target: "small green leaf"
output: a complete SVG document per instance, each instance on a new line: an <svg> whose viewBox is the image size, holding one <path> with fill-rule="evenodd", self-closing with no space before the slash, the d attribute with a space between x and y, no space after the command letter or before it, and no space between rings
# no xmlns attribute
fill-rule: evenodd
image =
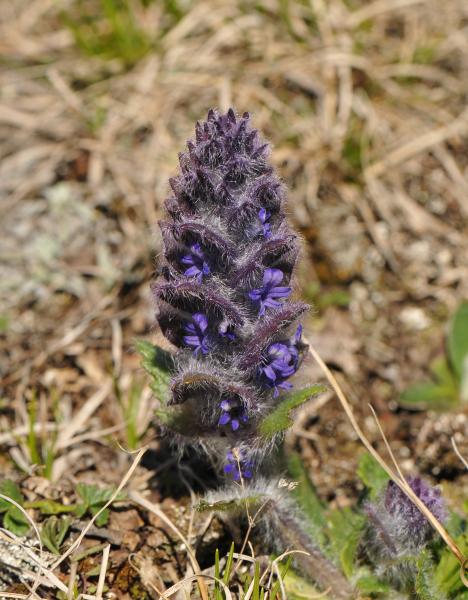
<svg viewBox="0 0 468 600"><path fill-rule="evenodd" d="M436 359L431 363L430 368L431 373L433 374L436 381L443 387L450 387L456 389L458 388L458 383L453 372L449 363L445 357L441 357Z"/></svg>
<svg viewBox="0 0 468 600"><path fill-rule="evenodd" d="M109 508L105 508L99 515L96 519L94 524L98 527L102 527L107 524L109 517L110 513ZM91 509L93 516L98 513L101 508L102 507L97 507Z"/></svg>
<svg viewBox="0 0 468 600"><path fill-rule="evenodd" d="M26 517L16 506L12 505L11 507L5 514L3 522L4 527L16 535L21 536L25 535L29 531L30 527L30 523Z"/></svg>
<svg viewBox="0 0 468 600"><path fill-rule="evenodd" d="M255 561L254 568L254 580L253 587L252 600L260 600L259 595L260 597L260 565L258 561Z"/></svg>
<svg viewBox="0 0 468 600"><path fill-rule="evenodd" d="M453 318L449 334L448 343L449 355L452 366L460 382L465 377L468 369L468 300L461 303Z"/></svg>
<svg viewBox="0 0 468 600"><path fill-rule="evenodd" d="M223 600L223 595L221 591L219 580L220 580L220 567L219 554L219 550L220 549L216 548L215 555L215 568L214 575L215 579L214 588L215 600Z"/></svg>
<svg viewBox="0 0 468 600"><path fill-rule="evenodd" d="M444 548L434 572L434 580L435 584L441 593L445 593L451 597L457 599L462 598L462 592L467 591L460 577L460 564L455 556L446 548ZM468 556L468 533L455 538L455 542L461 552L464 556Z"/></svg>
<svg viewBox="0 0 468 600"><path fill-rule="evenodd" d="M10 498L19 504L23 506L24 499L22 494L17 484L11 480L7 479L0 483L0 494L9 498ZM8 511L13 505L5 499L0 498L0 513Z"/></svg>
<svg viewBox="0 0 468 600"><path fill-rule="evenodd" d="M374 458L367 451L360 457L357 473L360 478L366 487L369 488L371 498L375 498L386 484L389 480L389 476Z"/></svg>
<svg viewBox="0 0 468 600"><path fill-rule="evenodd" d="M369 594L387 594L390 590L389 585L385 583L380 581L375 575L367 574L360 577L356 582L356 586L362 594L368 595Z"/></svg>
<svg viewBox="0 0 468 600"><path fill-rule="evenodd" d="M71 524L71 519L68 517L63 517L51 516L43 523L41 531L41 541L53 554L60 554L60 548L69 529Z"/></svg>
<svg viewBox="0 0 468 600"><path fill-rule="evenodd" d="M281 566L280 575L282 582L285 578L289 570L293 559L293 555L289 555L284 565ZM280 590L280 580L277 579L276 583L272 587L270 596L271 600L275 600Z"/></svg>
<svg viewBox="0 0 468 600"><path fill-rule="evenodd" d="M458 393L456 389L448 386L444 386L430 382L426 382L413 385L403 392L401 396L401 404L410 408L422 408L440 409L448 407L458 402Z"/></svg>
<svg viewBox="0 0 468 600"><path fill-rule="evenodd" d="M309 600L313 598L320 598L320 600L332 600L331 596L326 593L320 592L314 585L290 569L284 578L284 584L286 591L286 597L290 600ZM277 596L276 600L278 600Z"/></svg>
<svg viewBox="0 0 468 600"><path fill-rule="evenodd" d="M329 530L331 542L335 552L339 559L344 572L347 577L351 577L354 567L354 562L357 550L366 521L364 515L356 513L348 507L342 510L336 510L331 513L329 519Z"/></svg>
<svg viewBox="0 0 468 600"><path fill-rule="evenodd" d="M227 558L226 565L224 571L223 577L223 581L227 586L229 583L233 562L233 556L235 547L234 542L232 542L229 553Z"/></svg>
<svg viewBox="0 0 468 600"><path fill-rule="evenodd" d="M81 518L86 512L90 512L94 517L110 499L114 495L114 490L107 488L100 488L95 485L90 485L79 483L77 487L77 492L82 500L82 503L76 505L74 510L77 517ZM109 510L107 507L98 517L95 522L98 527L105 525L107 523L109 516ZM124 499L125 495L121 493L117 495L114 501L119 501Z"/></svg>
<svg viewBox="0 0 468 600"><path fill-rule="evenodd" d="M280 401L279 405L267 416L263 420L260 424L259 430L262 437L266 439L272 438L277 434L287 430L293 423L290 412L314 396L325 391L326 387L321 384L315 384L285 395Z"/></svg>
<svg viewBox="0 0 468 600"><path fill-rule="evenodd" d="M144 340L136 340L135 345L138 352L142 358L142 366L151 377L150 387L156 397L163 402L167 396L167 392L174 367L172 354Z"/></svg>
<svg viewBox="0 0 468 600"><path fill-rule="evenodd" d="M56 515L65 513L76 512L76 505L69 505L67 506L55 501L47 499L43 499L45 500L41 500L30 502L25 503L25 506L28 508L38 509L42 515Z"/></svg>
<svg viewBox="0 0 468 600"><path fill-rule="evenodd" d="M27 518L19 508L7 500L0 497L0 514L4 512L3 523L4 527L16 535L21 536L26 534L30 528L30 524ZM0 485L0 494L10 498L22 507L24 501L23 496L17 484L10 480L4 480Z"/></svg>
<svg viewBox="0 0 468 600"><path fill-rule="evenodd" d="M326 518L323 504L318 496L314 486L310 479L299 454L293 453L288 461L288 470L291 476L299 485L294 489L293 493L308 519L313 537L322 548L325 544L325 539L324 530L326 526Z"/></svg>

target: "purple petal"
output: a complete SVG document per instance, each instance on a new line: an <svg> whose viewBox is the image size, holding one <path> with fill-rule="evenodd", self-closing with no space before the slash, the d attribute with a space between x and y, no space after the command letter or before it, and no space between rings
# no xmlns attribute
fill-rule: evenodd
<svg viewBox="0 0 468 600"><path fill-rule="evenodd" d="M262 309L264 314L265 310L265 307L272 308L276 308L280 306L282 304L270 297L268 297L262 304ZM262 314L262 312L259 313Z"/></svg>
<svg viewBox="0 0 468 600"><path fill-rule="evenodd" d="M267 378L273 381L277 380L276 379L276 374L272 367L268 365L262 369Z"/></svg>
<svg viewBox="0 0 468 600"><path fill-rule="evenodd" d="M296 343L300 341L303 329L302 325L300 324L299 324L296 331L294 338L294 339Z"/></svg>
<svg viewBox="0 0 468 600"><path fill-rule="evenodd" d="M291 292L291 288L289 287L275 287L270 290L269 295L275 297L288 297Z"/></svg>
<svg viewBox="0 0 468 600"><path fill-rule="evenodd" d="M263 290L261 289L253 289L255 290L251 290L248 294L249 298L255 301L256 301L260 300Z"/></svg>
<svg viewBox="0 0 468 600"><path fill-rule="evenodd" d="M198 326L202 333L205 332L208 326L208 320L206 316L202 313L196 313L192 316L193 320Z"/></svg>
<svg viewBox="0 0 468 600"><path fill-rule="evenodd" d="M226 425L231 419L231 418L229 414L230 413L224 412L219 419L218 424L219 425Z"/></svg>
<svg viewBox="0 0 468 600"><path fill-rule="evenodd" d="M269 268L265 270L263 277L263 282L264 286L272 287L278 284L282 281L284 275L281 269Z"/></svg>
<svg viewBox="0 0 468 600"><path fill-rule="evenodd" d="M184 275L188 277L197 276L200 274L200 269L196 266L192 266L184 272Z"/></svg>
<svg viewBox="0 0 468 600"><path fill-rule="evenodd" d="M240 425L238 420L236 419L232 419L231 424L232 430L235 431L239 428Z"/></svg>

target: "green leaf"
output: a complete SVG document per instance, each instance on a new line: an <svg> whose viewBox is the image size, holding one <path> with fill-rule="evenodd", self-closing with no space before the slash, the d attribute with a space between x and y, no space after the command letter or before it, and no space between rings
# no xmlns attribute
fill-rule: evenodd
<svg viewBox="0 0 468 600"><path fill-rule="evenodd" d="M16 535L21 536L25 535L29 531L30 527L30 523L26 517L16 506L12 505L11 507L5 514L3 522L4 527Z"/></svg>
<svg viewBox="0 0 468 600"><path fill-rule="evenodd" d="M51 516L43 523L41 531L41 542L54 554L60 554L60 548L69 529L71 524L71 519L68 517L63 517Z"/></svg>
<svg viewBox="0 0 468 600"><path fill-rule="evenodd" d="M23 506L24 499L22 494L17 484L11 480L7 479L2 481L0 485L0 494L9 498L10 498L19 504ZM0 498L0 513L8 511L13 505L5 499Z"/></svg>
<svg viewBox="0 0 468 600"><path fill-rule="evenodd" d="M78 518L81 518L86 512L90 512L94 517L101 509L110 499L114 495L114 490L107 488L100 488L95 485L90 485L79 483L77 487L77 492L83 502L75 506L75 513ZM109 516L109 510L107 507L99 516L95 522L98 527L105 525L107 523ZM125 495L121 493L117 495L114 501L119 501L124 499Z"/></svg>
<svg viewBox="0 0 468 600"><path fill-rule="evenodd" d="M466 371L468 370L468 302L466 301L461 303L453 318L449 334L448 343L449 356L451 364L460 382L467 377Z"/></svg>
<svg viewBox="0 0 468 600"><path fill-rule="evenodd" d="M252 600L259 600L260 592L260 565L258 561L255 561L254 568L254 581L252 595Z"/></svg>
<svg viewBox="0 0 468 600"><path fill-rule="evenodd" d="M313 598L319 598L322 600L332 600L331 596L318 590L314 585L290 569L284 578L284 584L286 591L286 597L290 600L309 600Z"/></svg>
<svg viewBox="0 0 468 600"><path fill-rule="evenodd" d="M0 514L4 512L3 522L3 526L14 534L20 536L24 535L30 530L30 524L27 518L19 508L7 500L0 497ZM24 502L24 498L17 484L12 481L7 479L0 484L0 494L10 498L22 507Z"/></svg>
<svg viewBox="0 0 468 600"><path fill-rule="evenodd" d="M109 517L110 513L109 508L105 508L99 515L96 519L94 524L98 527L102 527L107 524ZM93 516L98 513L101 508L102 507L96 507L91 509Z"/></svg>
<svg viewBox="0 0 468 600"><path fill-rule="evenodd" d="M402 393L400 402L404 406L411 408L422 408L440 409L448 407L458 402L458 393L457 389L450 386L437 384L430 382L416 384L410 387Z"/></svg>
<svg viewBox="0 0 468 600"><path fill-rule="evenodd" d="M375 498L386 484L389 480L389 476L379 464L372 456L370 453L366 452L360 457L357 473L360 478L366 487L369 488L371 498Z"/></svg>
<svg viewBox="0 0 468 600"><path fill-rule="evenodd" d="M460 577L460 564L454 555L446 548L444 548L434 572L434 580L435 584L441 593L445 593L452 598L462 598L462 593L467 591ZM468 532L454 539L463 556L468 556Z"/></svg>
<svg viewBox="0 0 468 600"><path fill-rule="evenodd" d="M269 439L289 428L293 423L290 412L314 396L325 391L326 387L321 384L315 384L288 394L281 398L278 406L267 416L263 420L260 424L259 430L262 438Z"/></svg>
<svg viewBox="0 0 468 600"><path fill-rule="evenodd" d="M325 536L324 532L327 522L323 504L319 498L313 484L310 479L299 454L293 453L288 460L288 470L291 476L299 485L294 489L293 493L308 519L314 540L322 547L325 545Z"/></svg>
<svg viewBox="0 0 468 600"><path fill-rule="evenodd" d="M167 397L167 392L174 367L172 355L159 347L154 345L147 341L143 340L136 340L135 343L136 348L142 359L141 365L151 377L150 387L156 397L163 403Z"/></svg>
<svg viewBox="0 0 468 600"><path fill-rule="evenodd" d="M202 500L194 508L199 512L214 511L225 512L232 511L236 512L240 511L245 512L246 507L250 509L251 508L256 507L263 502L265 497L261 495L260 495L246 497L241 499L237 498L210 503Z"/></svg>
<svg viewBox="0 0 468 600"><path fill-rule="evenodd" d="M360 577L359 578L356 583L356 586L362 594L366 595L371 594L386 594L390 591L390 587L387 583L381 582L375 575L367 574Z"/></svg>
<svg viewBox="0 0 468 600"><path fill-rule="evenodd" d="M215 555L215 568L214 575L215 579L214 588L215 600L223 600L223 595L222 595L219 581L220 579L220 567L219 554L219 550L220 549L216 548Z"/></svg>
<svg viewBox="0 0 468 600"><path fill-rule="evenodd" d="M446 357L441 357L436 359L432 362L430 366L430 370L434 376L435 380L443 387L452 388L455 390L458 389L458 383L455 376L453 371Z"/></svg>
<svg viewBox="0 0 468 600"><path fill-rule="evenodd" d="M55 501L47 499L43 499L45 500L41 500L30 502L26 502L25 505L28 508L38 509L42 515L56 515L65 513L76 512L76 505L69 505L67 506Z"/></svg>
<svg viewBox="0 0 468 600"><path fill-rule="evenodd" d="M227 586L229 583L233 562L233 558L234 550L235 546L233 541L231 545L229 553L227 558L226 565L224 571L223 577L223 581Z"/></svg>
<svg viewBox="0 0 468 600"><path fill-rule="evenodd" d="M354 567L354 561L357 550L366 521L364 515L356 513L347 507L342 510L336 510L331 513L329 519L329 530L331 542L334 550L339 559L344 572L347 577L351 577Z"/></svg>
<svg viewBox="0 0 468 600"><path fill-rule="evenodd" d="M280 573L281 580L284 581L285 577L289 570L293 559L293 555L289 555L284 565L281 566ZM272 587L270 596L271 600L275 600L280 590L280 581L278 578Z"/></svg>

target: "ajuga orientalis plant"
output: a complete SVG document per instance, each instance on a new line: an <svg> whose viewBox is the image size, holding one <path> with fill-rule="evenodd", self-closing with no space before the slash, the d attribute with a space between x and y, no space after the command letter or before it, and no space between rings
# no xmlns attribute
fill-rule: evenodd
<svg viewBox="0 0 468 600"><path fill-rule="evenodd" d="M226 506L245 505L246 496L265 505L263 524L265 531L276 531L268 537L277 541L279 551L298 545L309 552L309 561L302 561L302 567L320 586L333 590L335 598L350 598L351 588L344 576L317 548L304 532L299 513L290 500L277 491L276 478L261 478L278 440L291 424L290 411L322 390L318 384L299 389L291 380L299 368L307 347L302 340L300 319L309 308L305 303L292 300L293 274L299 251L298 237L285 220L285 189L268 160L269 146L251 126L248 113L238 117L232 109L225 114L210 110L205 122L196 124L195 138L187 143L187 150L179 155L180 173L169 182L173 193L165 202L167 216L160 224L163 248L158 278L152 287L161 331L177 350L171 354L144 342L138 342L144 366L152 377L153 390L161 401L158 419L180 447L197 447L208 454L219 473L220 488L215 504ZM239 497L239 481L243 491Z"/></svg>
<svg viewBox="0 0 468 600"><path fill-rule="evenodd" d="M435 532L423 514L393 481L389 481L385 489L375 501L366 503L364 509L368 517L368 525L366 535L366 551L370 560L375 566L376 571L392 583L396 588L403 588L408 584L412 585L417 571L417 559L430 541L434 538ZM439 489L433 487L419 477L409 477L408 483L412 490L442 524L447 518L447 510Z"/></svg>
<svg viewBox="0 0 468 600"><path fill-rule="evenodd" d="M298 237L286 221L284 188L268 159L269 147L251 125L248 113L238 117L232 109L225 114L210 111L205 122L196 124L195 136L179 156L180 173L169 182L173 193L165 202L167 216L161 221L162 247L158 275L152 287L160 330L176 350L168 352L147 342L137 342L143 366L151 376L151 387L160 402L157 419L177 448L189 448L207 454L217 472L218 487L199 503L198 510L218 511L238 525L243 515L260 515L256 522L268 549L281 552L287 549L306 551L295 558L300 570L328 593L328 597L340 600L354 597L355 589L370 593L384 593L388 584L427 600L438 598L441 582L452 567L443 556L436 570L428 547L433 533L427 520L369 456L361 461L358 473L372 494L360 512L349 507L327 513L309 484L298 494L279 476L276 450L285 431L292 425L291 411L324 389L321 385L298 386L295 376L308 349L302 338L301 320L309 306L293 299L294 271L299 251ZM418 478L409 479L412 489L441 522L446 516L440 493ZM290 472L304 482L307 477L295 463L290 461ZM365 555L373 573L362 562ZM295 503L295 497L303 506L304 514Z"/></svg>

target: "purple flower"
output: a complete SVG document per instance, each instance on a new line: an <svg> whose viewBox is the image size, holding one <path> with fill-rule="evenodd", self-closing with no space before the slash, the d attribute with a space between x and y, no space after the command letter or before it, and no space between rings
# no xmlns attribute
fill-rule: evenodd
<svg viewBox="0 0 468 600"><path fill-rule="evenodd" d="M244 406L235 400L229 399L223 399L219 405L222 411L221 415L218 422L218 425L223 426L230 423L233 431L237 431L239 429L241 422L245 423L249 420Z"/></svg>
<svg viewBox="0 0 468 600"><path fill-rule="evenodd" d="M184 326L184 331L187 335L182 338L185 344L192 347L194 356L198 356L200 353L206 355L209 351L209 345L207 337L208 321L207 316L202 313L195 313L192 317L192 323L189 323Z"/></svg>
<svg viewBox="0 0 468 600"><path fill-rule="evenodd" d="M203 277L211 273L210 267L203 252L199 243L196 243L190 246L191 253L186 255L181 259L181 263L190 267L185 270L184 275L188 277L196 277L201 284Z"/></svg>
<svg viewBox="0 0 468 600"><path fill-rule="evenodd" d="M262 207L258 212L258 216L262 225L263 233L265 238L268 239L272 236L271 229L271 224L268 222L271 216L271 213L266 210L266 209Z"/></svg>
<svg viewBox="0 0 468 600"><path fill-rule="evenodd" d="M393 481L390 481L385 492L384 501L385 507L391 515L404 519L409 533L414 532L418 532L427 527L430 531L430 525L426 518L415 505ZM432 487L419 477L409 477L408 483L412 490L434 515L438 520L443 522L447 516L444 502L439 489Z"/></svg>
<svg viewBox="0 0 468 600"><path fill-rule="evenodd" d="M245 453L238 449L235 449L227 453L227 463L224 467L224 473L232 475L233 479L238 482L242 478L250 479L253 475L253 463L245 457Z"/></svg>
<svg viewBox="0 0 468 600"><path fill-rule="evenodd" d="M252 126L249 114L238 115L231 109L224 114L210 110L206 119L196 125L195 136L179 156L180 172L170 180L171 196L165 203L167 215L160 223L163 246L159 281L152 287L157 307L157 318L163 335L176 347L168 406L176 405L181 417L173 420L173 429L184 437L197 439L207 451L223 460L234 438L250 457L253 447L259 451L265 441L260 431L261 422L281 403L280 391L291 387L288 379L297 371L305 346L290 338L290 332L308 307L300 302L291 302L291 280L299 251L298 236L287 224L285 190L268 157L268 145ZM239 471L231 459L226 466L229 473ZM251 467L245 464L246 478L251 475Z"/></svg>
<svg viewBox="0 0 468 600"><path fill-rule="evenodd" d="M367 546L370 552L370 558L378 563L382 563L382 569L387 569L387 575L399 583L405 577L411 576L412 570L402 569L405 563L401 565L395 560L409 555L413 556L422 550L425 545L431 540L434 534L434 530L424 515L394 482L390 480L385 490L375 502L369 502L364 506L369 520ZM418 477L410 477L406 480L413 491L439 521L444 522L448 516L440 490L431 486Z"/></svg>
<svg viewBox="0 0 468 600"><path fill-rule="evenodd" d="M267 385L274 388L274 398L279 395L279 388L288 389L292 389L293 385L285 380L291 376L297 371L299 360L299 352L297 346L300 341L302 328L299 324L293 340L273 343L267 348L265 363L260 369L260 373L266 378Z"/></svg>
<svg viewBox="0 0 468 600"><path fill-rule="evenodd" d="M291 292L291 287L279 286L277 285L283 280L284 274L280 269L272 268L268 268L264 271L263 278L263 286L260 288L252 290L248 293L249 298L255 302L260 304L260 308L259 315L261 316L265 314L267 308L278 308L282 304L276 299L283 298L287 298Z"/></svg>

